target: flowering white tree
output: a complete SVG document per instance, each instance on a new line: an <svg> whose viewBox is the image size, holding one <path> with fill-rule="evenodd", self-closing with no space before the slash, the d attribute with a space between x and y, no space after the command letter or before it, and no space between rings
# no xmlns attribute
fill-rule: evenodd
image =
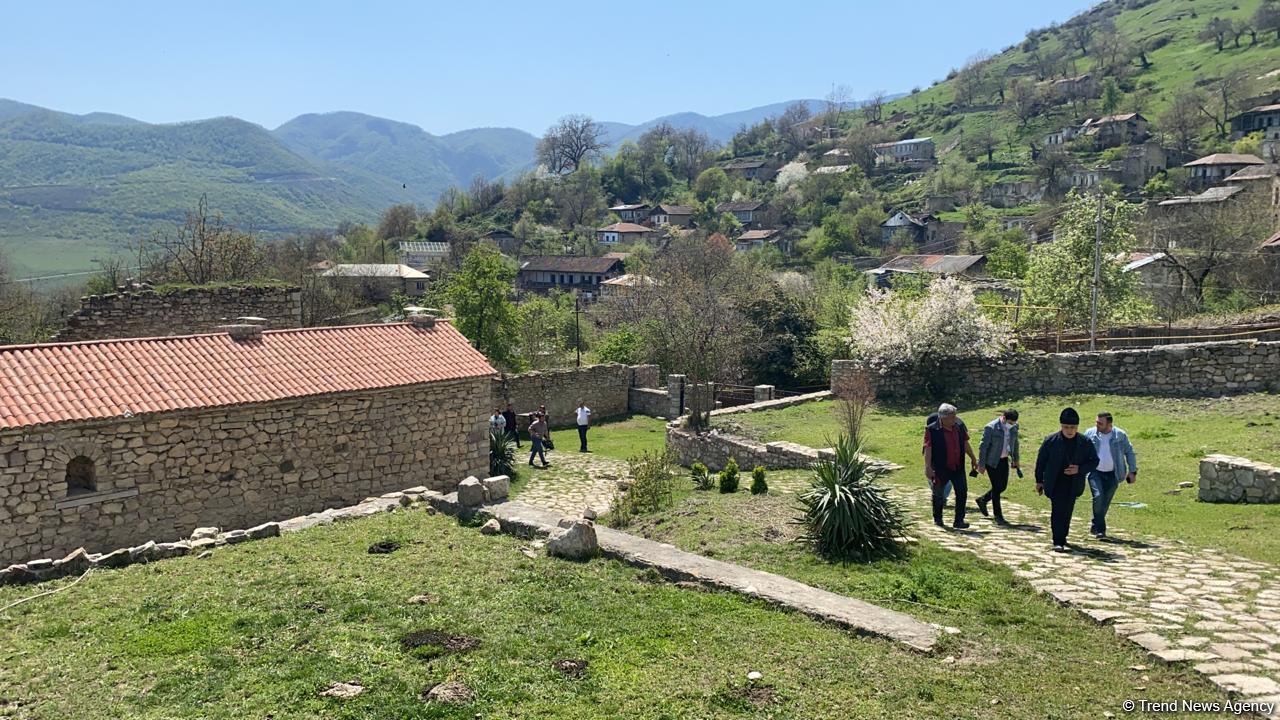
<svg viewBox="0 0 1280 720"><path fill-rule="evenodd" d="M806 166L803 162L792 162L782 167L779 171L775 178L775 184L778 190L782 190L808 177L809 172Z"/></svg>
<svg viewBox="0 0 1280 720"><path fill-rule="evenodd" d="M879 370L895 367L932 368L948 360L981 357L993 357L1008 349L1009 328L985 316L976 302L972 288L953 278L938 278L930 284L927 295L918 299L907 298L888 290L870 289L867 298L852 310L849 344L852 356Z"/></svg>

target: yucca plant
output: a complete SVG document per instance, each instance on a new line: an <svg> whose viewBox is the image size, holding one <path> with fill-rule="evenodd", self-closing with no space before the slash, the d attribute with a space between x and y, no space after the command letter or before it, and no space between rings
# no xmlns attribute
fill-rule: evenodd
<svg viewBox="0 0 1280 720"><path fill-rule="evenodd" d="M799 496L801 516L795 521L805 528L799 540L810 545L822 556L832 560L849 561L865 561L901 553L909 522L907 514L900 504L889 496L887 487L878 481L887 471L860 454L858 446L842 435L834 447L834 456L820 459L815 466L810 487Z"/></svg>
<svg viewBox="0 0 1280 720"><path fill-rule="evenodd" d="M515 459L515 439L503 432L489 431L489 470L491 476L504 475L510 476L514 475Z"/></svg>
<svg viewBox="0 0 1280 720"><path fill-rule="evenodd" d="M706 465L700 462L696 462L691 465L690 478L696 490L709 490L714 487L715 483L712 475Z"/></svg>

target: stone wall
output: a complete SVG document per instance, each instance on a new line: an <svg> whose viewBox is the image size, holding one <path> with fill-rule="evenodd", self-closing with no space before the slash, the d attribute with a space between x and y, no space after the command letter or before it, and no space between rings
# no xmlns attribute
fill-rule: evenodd
<svg viewBox="0 0 1280 720"><path fill-rule="evenodd" d="M302 324L301 291L295 287L222 287L218 288L193 288L161 292L152 290L86 296L81 299L81 309L67 318L65 327L51 339L56 342L65 342L101 339L199 334L213 331L239 317L261 317L266 329L296 328Z"/></svg>
<svg viewBox="0 0 1280 720"><path fill-rule="evenodd" d="M345 394L319 396L267 403L31 428L0 433L0 564L62 554L81 546L94 553L157 538L185 538L198 526L249 527L270 520L354 503L365 497L416 485L447 492L468 475L487 475L486 421L490 379L482 378ZM66 474L68 463L79 455L92 459L96 482L94 492L69 495Z"/></svg>
<svg viewBox="0 0 1280 720"><path fill-rule="evenodd" d="M1038 352L1012 353L993 360L970 360L953 363L938 375L926 378L911 371L870 372L880 399L902 399L941 394L949 398L968 397L994 398L1030 395L1087 393L1176 397L1203 397L1280 391L1280 342L1237 341L1175 345L1136 350L1047 354ZM833 361L832 387L863 367L855 361Z"/></svg>
<svg viewBox="0 0 1280 720"><path fill-rule="evenodd" d="M698 433L679 426L678 421L668 425L666 436L666 447L680 466L688 466L699 461L713 471L721 470L732 458L746 473L758 465L769 469L807 469L817 461L823 451L784 441L761 443L715 429L708 432Z"/></svg>
<svg viewBox="0 0 1280 720"><path fill-rule="evenodd" d="M1199 468L1199 500L1207 502L1242 503L1280 503L1280 468L1242 458L1224 455L1210 455L1201 460Z"/></svg>
<svg viewBox="0 0 1280 720"><path fill-rule="evenodd" d="M645 416L663 418L667 417L670 410L670 397L665 388L648 388L634 387L629 389L629 408L631 413Z"/></svg>
<svg viewBox="0 0 1280 720"><path fill-rule="evenodd" d="M494 407L504 407L510 402L517 413L526 413L546 404L551 427L568 427L576 424L576 409L581 399L593 410L592 422L611 417L625 415L630 412L630 391L632 387L657 387L658 369L652 365L630 366L615 364L604 364L571 369L540 371L511 375L502 375L492 380L490 406L484 416Z"/></svg>

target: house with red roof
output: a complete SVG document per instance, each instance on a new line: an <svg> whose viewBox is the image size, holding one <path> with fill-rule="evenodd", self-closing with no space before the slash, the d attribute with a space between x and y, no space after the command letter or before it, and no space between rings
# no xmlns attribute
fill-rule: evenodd
<svg viewBox="0 0 1280 720"><path fill-rule="evenodd" d="M465 477L488 471L486 430L494 368L449 322L421 316L408 323L263 331L258 325L232 325L217 333L0 347L0 556L0 565L63 554L80 547L98 553L145 542L186 539L196 527L242 528L355 503L366 497L418 486L449 492Z"/></svg>

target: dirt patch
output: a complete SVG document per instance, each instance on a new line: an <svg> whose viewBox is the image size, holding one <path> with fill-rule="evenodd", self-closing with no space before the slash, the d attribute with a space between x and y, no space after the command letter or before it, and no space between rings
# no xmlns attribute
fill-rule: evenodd
<svg viewBox="0 0 1280 720"><path fill-rule="evenodd" d="M430 660L447 654L465 652L480 646L480 639L462 635L455 635L434 629L425 629L413 631L401 637L400 642L402 649L419 659Z"/></svg>
<svg viewBox="0 0 1280 720"><path fill-rule="evenodd" d="M475 701L475 692L460 682L452 681L441 683L428 687L421 695L422 699L428 702L436 702L444 704L465 704Z"/></svg>
<svg viewBox="0 0 1280 720"><path fill-rule="evenodd" d="M775 691L772 687L759 685L754 685L741 688L734 693L742 700L757 708L762 708L777 703L777 696Z"/></svg>
<svg viewBox="0 0 1280 720"><path fill-rule="evenodd" d="M559 672L567 677L576 679L584 676L588 666L588 661L584 659L559 659L553 662L553 667Z"/></svg>
<svg viewBox="0 0 1280 720"><path fill-rule="evenodd" d="M368 549L368 554L388 554L400 549L401 544L393 540L383 540L370 545Z"/></svg>

